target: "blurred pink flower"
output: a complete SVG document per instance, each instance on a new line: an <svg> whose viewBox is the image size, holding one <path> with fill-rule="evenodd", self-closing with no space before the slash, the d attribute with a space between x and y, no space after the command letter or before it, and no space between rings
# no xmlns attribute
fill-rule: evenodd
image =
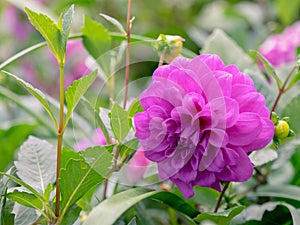
<svg viewBox="0 0 300 225"><path fill-rule="evenodd" d="M92 139L85 139L80 141L75 144L75 149L76 151L80 151L85 149L89 147L96 146L103 146L107 144L103 134L100 128L97 128L94 132Z"/></svg>
<svg viewBox="0 0 300 225"><path fill-rule="evenodd" d="M281 65L294 62L296 61L296 49L300 44L300 20L289 27L286 28L281 34L277 34L269 36L265 41L259 48L259 52L275 67L281 66Z"/></svg>
<svg viewBox="0 0 300 225"><path fill-rule="evenodd" d="M147 168L151 161L147 159L144 155L144 151L142 147L140 147L135 153L131 160L129 162L126 168L126 173L128 181L133 184L140 180L146 172Z"/></svg>

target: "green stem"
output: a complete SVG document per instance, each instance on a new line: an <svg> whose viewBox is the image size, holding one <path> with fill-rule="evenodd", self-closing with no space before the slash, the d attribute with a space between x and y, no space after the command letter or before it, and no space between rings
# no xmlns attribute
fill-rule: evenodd
<svg viewBox="0 0 300 225"><path fill-rule="evenodd" d="M63 132L64 126L64 63L59 63L60 79L60 103L59 122L59 126L57 132L57 139L58 137L57 146L57 159L56 178L56 201L55 214L57 218L59 217L60 197L60 186L59 182L61 163L61 156L62 144L63 136L64 130Z"/></svg>
<svg viewBox="0 0 300 225"><path fill-rule="evenodd" d="M129 76L130 72L130 45L131 25L130 20L131 4L131 0L128 0L127 17L127 38L126 55L126 64L125 81L125 88L124 95L123 108L125 109L126 107L128 91Z"/></svg>
<svg viewBox="0 0 300 225"><path fill-rule="evenodd" d="M215 214L217 212L221 204L222 199L225 193L229 186L230 182L227 182L223 188L223 189L219 197L218 201L214 210Z"/></svg>
<svg viewBox="0 0 300 225"><path fill-rule="evenodd" d="M295 65L291 70L287 76L283 84L279 89L279 93L278 94L271 110L271 112L275 111L275 110L282 95L282 94L286 92L287 90L285 89L287 85L289 80L293 74L293 73L297 67L297 65Z"/></svg>

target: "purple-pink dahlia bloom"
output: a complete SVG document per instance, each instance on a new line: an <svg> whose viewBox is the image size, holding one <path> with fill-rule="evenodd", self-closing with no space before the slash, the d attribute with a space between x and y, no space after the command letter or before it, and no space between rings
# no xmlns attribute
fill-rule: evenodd
<svg viewBox="0 0 300 225"><path fill-rule="evenodd" d="M251 177L253 172L253 165L248 157L248 153L263 148L272 140L274 132L274 126L269 118L270 113L265 104L265 99L255 88L252 79L239 71L235 65L226 66L218 56L208 54L189 59L181 57L177 58L169 65L162 66L155 70L150 86L142 93L140 99L144 112L138 113L134 118L136 133L144 150L145 156L152 161L157 162L160 179L169 179L176 184L186 198L193 196L193 187L197 185L221 190L220 181L233 181L240 182L245 181Z"/></svg>
<svg viewBox="0 0 300 225"><path fill-rule="evenodd" d="M268 59L271 64L276 67L280 66L284 64L292 63L296 61L296 49L300 44L300 20L289 27L286 28L281 34L277 34L269 36L261 46L260 45L259 52L267 59Z"/></svg>

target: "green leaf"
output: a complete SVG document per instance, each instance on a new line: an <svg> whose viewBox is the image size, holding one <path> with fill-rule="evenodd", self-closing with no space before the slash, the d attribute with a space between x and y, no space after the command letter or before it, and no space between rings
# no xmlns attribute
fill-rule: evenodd
<svg viewBox="0 0 300 225"><path fill-rule="evenodd" d="M37 209L42 210L43 206L43 202L34 195L26 192L13 191L15 192L9 193L6 196L6 197L11 200L17 202L22 205L33 208Z"/></svg>
<svg viewBox="0 0 300 225"><path fill-rule="evenodd" d="M74 15L74 5L70 5L72 6L63 14L62 13L58 21L58 28L59 28L62 35L62 46L64 50L64 58L66 55L66 50L67 42L71 26L73 17Z"/></svg>
<svg viewBox="0 0 300 225"><path fill-rule="evenodd" d="M25 10L28 16L28 18L32 25L37 29L47 42L48 45L50 50L54 55L57 59L59 63L63 61L65 53L63 50L62 39L62 35L60 30L54 21L47 16L43 14L34 12L27 8L25 8Z"/></svg>
<svg viewBox="0 0 300 225"><path fill-rule="evenodd" d="M294 76L292 78L286 89L286 92L288 90L296 84L300 79L300 70L298 70Z"/></svg>
<svg viewBox="0 0 300 225"><path fill-rule="evenodd" d="M300 201L300 194L299 196L300 191L300 187L295 186L291 185L285 185L267 185L259 187L256 192L252 193L256 196L261 196L274 197L290 199L298 201Z"/></svg>
<svg viewBox="0 0 300 225"><path fill-rule="evenodd" d="M127 135L130 130L129 117L128 112L122 108L119 104L115 102L111 110L111 119L110 124L115 137L119 142L122 142L123 140Z"/></svg>
<svg viewBox="0 0 300 225"><path fill-rule="evenodd" d="M281 87L282 86L282 82L276 73L273 67L269 61L257 51L255 50L250 50L250 54L254 56L252 57L259 59L263 64L268 73L274 78L277 83L278 87Z"/></svg>
<svg viewBox="0 0 300 225"><path fill-rule="evenodd" d="M100 16L104 17L105 19L113 24L118 28L121 33L123 33L126 37L127 33L121 23L116 19L108 15L100 13Z"/></svg>
<svg viewBox="0 0 300 225"><path fill-rule="evenodd" d="M59 182L60 182L62 199L61 206L61 210L60 219L61 221L69 208L75 203L87 192L97 184L98 184L105 179L101 176L90 167L89 164L82 160L70 159L67 164L66 168L61 170ZM72 176L69 175L72 174Z"/></svg>
<svg viewBox="0 0 300 225"><path fill-rule="evenodd" d="M143 112L144 110L141 105L140 100L141 99L138 99L134 101L130 106L128 112L129 116L132 117L139 112Z"/></svg>
<svg viewBox="0 0 300 225"><path fill-rule="evenodd" d="M33 96L40 102L54 123L57 128L57 125L58 127L57 122L50 108L47 100L44 94L39 90L35 88L29 83L14 75L6 71L4 71L2 70L1 72L9 76L14 79L22 86Z"/></svg>
<svg viewBox="0 0 300 225"><path fill-rule="evenodd" d="M102 176L104 177L112 165L113 158L112 151L114 147L114 145L111 145L107 146L97 146L88 148L85 150L80 152L86 159L89 164L91 167L93 169Z"/></svg>
<svg viewBox="0 0 300 225"><path fill-rule="evenodd" d="M110 144L111 142L108 131L105 125L100 116L100 112L99 109L95 109L92 105L86 98L82 98L82 102L85 106L87 108L92 111L94 116L97 127L99 127L101 130L105 138L107 144Z"/></svg>
<svg viewBox="0 0 300 225"><path fill-rule="evenodd" d="M55 149L51 144L44 140L41 140L35 137L30 136L27 141L23 143L18 154L18 159L15 163L16 168L18 177L31 186L35 188L35 189L44 193L45 190L49 183L54 183L56 175L56 153Z"/></svg>
<svg viewBox="0 0 300 225"><path fill-rule="evenodd" d="M24 187L30 191L39 199L43 202L45 202L45 200L43 196L32 187L31 186L27 184L23 181L11 175L0 171L0 174L5 176L7 177L16 183Z"/></svg>
<svg viewBox="0 0 300 225"><path fill-rule="evenodd" d="M74 223L78 218L81 211L81 208L76 205L73 205L73 206L69 208L63 219L61 223L61 225L67 225L74 224Z"/></svg>
<svg viewBox="0 0 300 225"><path fill-rule="evenodd" d="M84 25L82 29L83 39L83 43L85 47L89 53L100 65L106 75L106 76L110 76L110 55L108 54L104 54L106 53L110 50L111 46L111 37L107 29L101 24L91 19L87 16L85 16L84 19Z"/></svg>
<svg viewBox="0 0 300 225"><path fill-rule="evenodd" d="M290 1L282 0L277 0L276 3L277 8L280 21L284 24L282 25L288 25L290 24L297 19L300 5L300 1L298 0L288 0Z"/></svg>
<svg viewBox="0 0 300 225"><path fill-rule="evenodd" d="M119 152L121 156L128 156L128 155L136 150L137 150L139 141L137 138L133 138L135 139L132 139L126 142L120 146Z"/></svg>
<svg viewBox="0 0 300 225"><path fill-rule="evenodd" d="M136 218L136 217L132 218L131 221L126 225L137 225Z"/></svg>
<svg viewBox="0 0 300 225"><path fill-rule="evenodd" d="M192 218L196 216L199 212L186 203L180 198L172 193L159 191L150 191L146 189L140 188L136 188L134 189L130 189L126 191L119 193L104 201L94 208L85 221L82 225L94 225L94 221L101 221L101 225L113 225L121 215L131 207L137 203L145 199L149 198L157 200L162 202L168 205Z"/></svg>
<svg viewBox="0 0 300 225"><path fill-rule="evenodd" d="M300 95L298 95L292 99L284 108L281 114L282 117L287 116L291 119L290 120L289 124L291 125L290 127L294 132L299 133L300 129L300 122L299 118L300 106Z"/></svg>
<svg viewBox="0 0 300 225"><path fill-rule="evenodd" d="M259 205L253 204L244 209L240 214L233 219L232 224L246 224L247 221L264 221L263 218L266 211L270 212L275 210L277 206L283 206L289 209L291 215L293 220L293 224L300 224L300 215L298 211L291 205L284 202L266 202L266 203Z"/></svg>
<svg viewBox="0 0 300 225"><path fill-rule="evenodd" d="M234 207L224 211L224 212L211 213L207 213L205 212L198 215L194 220L200 223L201 222L207 220L214 222L219 225L227 225L232 219L233 218L243 211L243 209L246 207L242 206L237 206L235 207Z"/></svg>
<svg viewBox="0 0 300 225"><path fill-rule="evenodd" d="M85 93L90 86L94 81L97 76L97 70L94 71L88 75L85 76L78 80L75 80L72 84L72 85L67 88L66 93L65 92L66 98L67 108L68 108L65 122L65 126L67 125L72 113L79 102L81 98Z"/></svg>
<svg viewBox="0 0 300 225"><path fill-rule="evenodd" d="M83 157L78 153L80 152L75 152L75 151L66 147L63 147L62 151L61 168L66 168L67 166L68 161L71 159L77 160L81 160L84 161L84 157Z"/></svg>
<svg viewBox="0 0 300 225"><path fill-rule="evenodd" d="M0 152L1 157L0 164L0 171L4 171L7 166L13 161L15 154L15 152L18 148L28 137L34 130L36 127L35 125L23 124L13 124L15 125L11 125L8 129L0 129L0 147L1 145Z"/></svg>

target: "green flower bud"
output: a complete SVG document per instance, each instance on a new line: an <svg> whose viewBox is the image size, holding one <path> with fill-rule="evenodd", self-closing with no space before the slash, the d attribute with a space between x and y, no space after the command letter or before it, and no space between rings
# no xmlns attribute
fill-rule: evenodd
<svg viewBox="0 0 300 225"><path fill-rule="evenodd" d="M154 46L160 56L162 55L163 56L163 60L167 62L167 63L171 63L177 56L179 56L182 50L183 43L184 39L181 37L177 35L168 35L160 34L156 41L155 40Z"/></svg>
<svg viewBox="0 0 300 225"><path fill-rule="evenodd" d="M289 136L290 130L289 124L285 121L283 120L279 120L277 124L275 126L275 137L279 139L281 139L285 138Z"/></svg>

